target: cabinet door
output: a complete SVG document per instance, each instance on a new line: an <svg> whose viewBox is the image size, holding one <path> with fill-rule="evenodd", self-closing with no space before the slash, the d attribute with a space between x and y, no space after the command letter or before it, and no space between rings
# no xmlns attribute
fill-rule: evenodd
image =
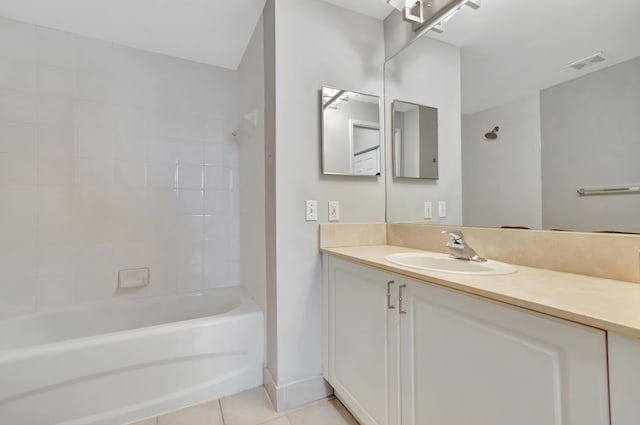
<svg viewBox="0 0 640 425"><path fill-rule="evenodd" d="M640 425L640 340L610 333L608 338L609 352L609 365L611 400L611 425Z"/></svg>
<svg viewBox="0 0 640 425"><path fill-rule="evenodd" d="M400 347L402 407L402 425L604 425L609 423L605 332L548 317L417 282L404 280L402 308L407 311L400 318Z"/></svg>
<svg viewBox="0 0 640 425"><path fill-rule="evenodd" d="M399 425L397 370L397 354L397 320L388 317L388 306L387 289L397 285L397 280L393 276L331 257L329 257L329 336L329 381L339 396L363 425ZM397 298L393 297L389 302L397 304Z"/></svg>

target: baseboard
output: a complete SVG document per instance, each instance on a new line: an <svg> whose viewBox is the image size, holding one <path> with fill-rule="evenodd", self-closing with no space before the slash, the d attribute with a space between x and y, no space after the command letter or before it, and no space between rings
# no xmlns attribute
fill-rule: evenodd
<svg viewBox="0 0 640 425"><path fill-rule="evenodd" d="M263 376L264 382L264 386L271 401L277 411L285 411L296 408L332 395L334 390L322 376L314 377L278 386L275 382L269 370L265 366Z"/></svg>

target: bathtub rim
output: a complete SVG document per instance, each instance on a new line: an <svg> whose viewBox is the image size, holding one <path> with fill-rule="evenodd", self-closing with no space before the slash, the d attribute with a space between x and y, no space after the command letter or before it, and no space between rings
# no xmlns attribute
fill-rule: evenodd
<svg viewBox="0 0 640 425"><path fill-rule="evenodd" d="M74 338L21 347L0 351L0 364L7 363L17 360L32 358L44 355L57 353L79 348L95 346L107 343L122 341L144 336L153 336L188 329L206 327L258 314L262 316L264 313L243 287L230 286L230 287L215 288L154 297L143 298L123 301L127 303L132 303L146 299L161 297L170 297L174 295L184 295L195 294L223 289L238 288L239 302L233 309L220 313L202 317L152 325ZM75 311L91 307L107 305L109 303L101 302L61 311Z"/></svg>

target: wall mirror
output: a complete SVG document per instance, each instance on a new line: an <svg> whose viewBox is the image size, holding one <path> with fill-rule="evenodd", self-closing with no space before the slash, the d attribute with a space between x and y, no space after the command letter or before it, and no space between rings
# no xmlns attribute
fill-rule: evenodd
<svg viewBox="0 0 640 425"><path fill-rule="evenodd" d="M385 107L397 98L438 107L440 126L439 151L440 177L437 182L420 181L420 185L388 178L387 216L389 221L424 221L423 201L447 201L447 216L433 218L444 224L486 227L517 227L592 232L602 231L640 233L640 189L640 44L633 41L640 39L640 2L629 0L609 2L603 10L595 0L584 0L577 9L573 3L548 0L522 0L517 2L487 1L477 10L464 8L445 24L441 34L431 33L417 40L385 64ZM460 103L446 103L434 81L450 90L450 99L459 96ZM541 25L554 30L540 32Z"/></svg>
<svg viewBox="0 0 640 425"><path fill-rule="evenodd" d="M380 101L378 96L367 95L347 90L328 87L323 87L321 99L322 121L322 169L324 174L339 175L372 176L380 175L381 152L380 111Z"/></svg>
<svg viewBox="0 0 640 425"><path fill-rule="evenodd" d="M432 107L394 100L392 104L392 113L393 163L394 177L424 179L438 179L438 109Z"/></svg>

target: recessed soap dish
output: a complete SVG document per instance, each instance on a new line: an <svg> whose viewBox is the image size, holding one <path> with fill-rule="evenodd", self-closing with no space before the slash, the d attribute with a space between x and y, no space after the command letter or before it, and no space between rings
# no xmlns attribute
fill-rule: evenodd
<svg viewBox="0 0 640 425"><path fill-rule="evenodd" d="M149 268L136 268L134 269L124 269L118 271L118 289L129 289L142 288L147 286L151 283L149 278L150 272Z"/></svg>

